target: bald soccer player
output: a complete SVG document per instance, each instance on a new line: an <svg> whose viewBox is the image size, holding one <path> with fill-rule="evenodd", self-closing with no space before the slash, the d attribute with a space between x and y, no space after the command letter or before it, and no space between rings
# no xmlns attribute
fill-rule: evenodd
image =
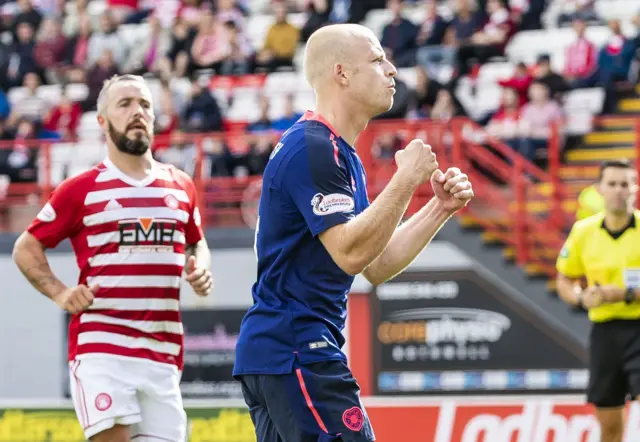
<svg viewBox="0 0 640 442"><path fill-rule="evenodd" d="M404 270L427 245L440 227L473 197L472 187L467 177L455 168L442 172L430 147L415 139L396 155L397 171L385 189L370 206L367 195L365 171L353 145L371 118L390 109L393 102L395 68L385 57L382 47L371 31L359 25L333 25L319 29L308 41L304 60L306 77L316 94L317 106L284 134L273 152L264 174L255 244L258 261L258 279L252 290L254 303L244 318L237 344L234 376L241 381L244 397L249 408L259 442L374 441L374 433L359 397L359 387L349 369L342 348L348 292L356 274L361 273L375 286ZM429 179L436 196L402 226L398 226L416 189Z"/></svg>

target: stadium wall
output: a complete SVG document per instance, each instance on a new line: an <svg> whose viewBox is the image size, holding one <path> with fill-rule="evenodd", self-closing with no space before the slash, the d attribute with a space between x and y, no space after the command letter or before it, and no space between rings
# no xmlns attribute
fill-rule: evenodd
<svg viewBox="0 0 640 442"><path fill-rule="evenodd" d="M1 255L0 260L0 280L4 288L0 297L0 393L0 399L58 399L64 397L63 384L66 352L64 338L64 314L51 302L33 290L19 272L9 255ZM183 285L182 304L184 309L210 308L248 308L251 304L251 287L255 279L256 263L253 249L242 249L212 250L212 269L216 283L214 294L208 298L198 298L187 284ZM467 268L474 262L459 249L448 242L437 241L412 264L422 269L457 268ZM62 281L70 285L75 283L78 273L74 256L69 252L51 253L51 266ZM366 292L370 288L365 279L358 277L353 287L354 291Z"/></svg>

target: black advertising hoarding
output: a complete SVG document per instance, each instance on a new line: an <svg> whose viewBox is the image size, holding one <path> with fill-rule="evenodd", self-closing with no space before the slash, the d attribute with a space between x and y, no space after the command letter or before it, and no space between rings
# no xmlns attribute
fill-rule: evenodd
<svg viewBox="0 0 640 442"><path fill-rule="evenodd" d="M235 357L235 348L242 318L247 311L244 309L198 309L181 311L184 330L184 369L181 380L181 390L184 398L242 398L240 384L232 378L232 373ZM64 352L65 356L64 381L64 390L66 397L70 397L69 381L67 361L67 333L70 317L67 313Z"/></svg>
<svg viewBox="0 0 640 442"><path fill-rule="evenodd" d="M441 392L562 391L583 389L586 382L585 364L579 349L575 348L545 322L473 271L404 272L405 273L376 289L377 301L372 302L374 365L376 376L376 390L378 394L423 394L427 392Z"/></svg>
<svg viewBox="0 0 640 442"><path fill-rule="evenodd" d="M241 309L198 309L181 312L184 328L184 369L181 382L181 390L184 398L242 398L240 383L233 379L232 373L235 357L235 349L241 321L247 310Z"/></svg>

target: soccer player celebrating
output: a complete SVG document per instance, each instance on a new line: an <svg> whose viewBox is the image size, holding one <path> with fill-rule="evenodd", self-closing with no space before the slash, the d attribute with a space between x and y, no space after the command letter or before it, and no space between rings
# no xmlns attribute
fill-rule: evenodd
<svg viewBox="0 0 640 442"><path fill-rule="evenodd" d="M78 418L88 439L98 442L159 441L183 442L186 437L186 419L179 387L179 378L183 363L183 330L179 310L180 279L183 272L197 295L207 296L212 288L209 250L201 229L194 183L185 173L154 161L150 150L154 118L151 93L141 76L116 76L105 82L97 102L98 120L107 137L108 156L101 164L60 184L27 230L19 238L14 247L14 260L29 282L38 290L72 315L69 330L69 361L72 396ZM67 288L51 271L44 251L70 238L80 268L79 285Z"/></svg>
<svg viewBox="0 0 640 442"><path fill-rule="evenodd" d="M415 139L396 154L397 170L387 186L370 206L367 196L365 170L353 146L358 135L373 117L388 110L393 104L395 67L387 60L378 39L365 27L350 24L326 26L315 32L308 41L304 61L305 74L316 95L317 106L285 133L275 149L264 173L255 243L258 265L258 279L252 290L254 303L243 320L237 344L234 376L241 381L244 397L250 411L259 442L374 441L374 434L359 397L359 388L348 367L342 350L347 294L356 274L361 273L375 286L404 270L426 246L442 225L472 198L473 192L468 177L455 168L442 172L430 147ZM436 196L402 225L398 226L416 189L429 179Z"/></svg>
<svg viewBox="0 0 640 442"><path fill-rule="evenodd" d="M624 429L624 406L628 396L635 400L640 399L640 255L638 248L640 241L640 213L635 208L638 187L636 169L627 161L611 160L601 164L598 185L598 189L604 200L604 211L576 222L573 227L557 259L557 288L559 296L568 304L585 308L593 324L590 336L589 381L586 399L595 406L601 430L600 442L622 442ZM583 289L581 281L586 278L587 287Z"/></svg>

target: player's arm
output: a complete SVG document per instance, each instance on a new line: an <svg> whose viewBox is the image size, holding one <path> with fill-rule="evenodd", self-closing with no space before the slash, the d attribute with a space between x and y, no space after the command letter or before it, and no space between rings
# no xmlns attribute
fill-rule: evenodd
<svg viewBox="0 0 640 442"><path fill-rule="evenodd" d="M61 241L74 235L80 223L78 218L82 211L79 204L84 195L78 195L77 189L83 187L76 182L75 186L68 181L62 183L56 190L25 232L21 234L14 245L12 256L14 261L21 272L32 286L41 293L54 301L60 307L74 314L86 309L90 306L99 287L95 286L89 288L84 285L80 285L70 288L57 278L51 269L46 254L46 249L56 247Z"/></svg>
<svg viewBox="0 0 640 442"><path fill-rule="evenodd" d="M186 243L185 252L186 263L185 267L186 279L198 296L207 296L211 293L213 286L213 279L211 271L211 255L209 247L201 227L201 215L196 203L197 199L195 186L190 177L179 171L181 179L189 193L191 203L189 220L185 227L185 239Z"/></svg>
<svg viewBox="0 0 640 442"><path fill-rule="evenodd" d="M185 255L187 260L193 256L198 264L198 266L203 268L210 269L211 267L211 253L206 239L204 237L194 244L188 245L185 249Z"/></svg>
<svg viewBox="0 0 640 442"><path fill-rule="evenodd" d="M360 273L383 252L404 214L416 188L428 178L437 167L434 153L419 140L414 140L396 157L398 169L386 187L371 205L358 215L354 214L355 201L345 166L335 159L333 146L329 140L320 137L316 138L307 136L307 149L297 153L288 166L285 184L296 205L303 215L313 235L317 235L336 264L347 273L353 275Z"/></svg>
<svg viewBox="0 0 640 442"><path fill-rule="evenodd" d="M41 293L53 300L68 288L56 277L51 269L45 253L46 247L28 231L21 234L14 245L13 252L13 257L14 261L21 272L33 287Z"/></svg>
<svg viewBox="0 0 640 442"><path fill-rule="evenodd" d="M580 246L582 233L579 226L574 226L558 256L556 263L557 274L556 279L556 290L560 298L566 303L575 307L584 307L584 291L581 283L584 272Z"/></svg>
<svg viewBox="0 0 640 442"><path fill-rule="evenodd" d="M362 273L372 285L378 285L392 278L404 270L422 251L431 241L440 228L452 215L449 211L445 210L442 204L437 198L433 198L409 219L395 230L386 248Z"/></svg>

